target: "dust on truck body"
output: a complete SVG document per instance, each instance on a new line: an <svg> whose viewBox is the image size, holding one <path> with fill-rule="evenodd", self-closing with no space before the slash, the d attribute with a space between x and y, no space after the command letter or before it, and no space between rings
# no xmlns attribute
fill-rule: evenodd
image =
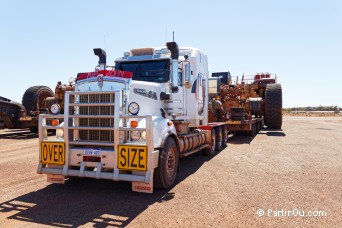
<svg viewBox="0 0 342 228"><path fill-rule="evenodd" d="M176 42L168 42L165 47L133 49L115 61L115 67L106 66L106 53L100 49L94 49L94 53L99 57L99 64L94 72L78 74L74 90L65 93L64 108L64 114L59 114L59 108L55 106L54 115L40 115L39 126L40 155L38 169L39 174L48 174L48 181L54 183L62 183L69 177L81 177L132 182L132 191L153 192L153 187L162 188L169 188L175 181L177 172L179 168L179 158L195 153L201 150L207 155L212 156L219 149L226 144L227 128L225 122L217 123L208 123L208 76L207 57L200 50L193 48L179 48ZM47 135L47 129L56 129L56 136ZM48 125L46 120L50 120L54 124Z"/></svg>

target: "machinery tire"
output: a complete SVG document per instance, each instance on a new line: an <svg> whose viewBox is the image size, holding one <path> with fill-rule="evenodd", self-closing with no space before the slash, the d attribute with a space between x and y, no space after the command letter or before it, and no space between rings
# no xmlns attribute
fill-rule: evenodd
<svg viewBox="0 0 342 228"><path fill-rule="evenodd" d="M179 155L177 147L175 140L171 137L169 137L166 141L164 145L162 150L160 151L159 158L158 167L155 169L154 174L154 185L156 188L165 189L169 188L175 181L176 178L178 165Z"/></svg>
<svg viewBox="0 0 342 228"><path fill-rule="evenodd" d="M215 149L216 151L220 151L222 148L223 140L222 129L221 127L217 127L215 130L216 144Z"/></svg>
<svg viewBox="0 0 342 228"><path fill-rule="evenodd" d="M38 111L37 108L42 108L41 103L45 98L49 97L53 97L54 95L53 91L48 87L46 86L32 86L26 90L23 96L22 101L23 106L25 107L28 114L31 112Z"/></svg>
<svg viewBox="0 0 342 228"><path fill-rule="evenodd" d="M216 132L214 128L212 128L211 131L211 146L210 148L206 148L203 150L203 154L207 156L213 156L215 155L216 143Z"/></svg>
<svg viewBox="0 0 342 228"><path fill-rule="evenodd" d="M251 115L258 116L262 115L262 100L260 97L260 100L251 100L249 101L250 113Z"/></svg>
<svg viewBox="0 0 342 228"><path fill-rule="evenodd" d="M224 125L220 128L222 128L222 146L223 148L227 146L227 142L228 136L227 127L228 126Z"/></svg>
<svg viewBox="0 0 342 228"><path fill-rule="evenodd" d="M265 95L265 125L270 129L281 129L282 123L282 89L280 84L269 84L266 86Z"/></svg>

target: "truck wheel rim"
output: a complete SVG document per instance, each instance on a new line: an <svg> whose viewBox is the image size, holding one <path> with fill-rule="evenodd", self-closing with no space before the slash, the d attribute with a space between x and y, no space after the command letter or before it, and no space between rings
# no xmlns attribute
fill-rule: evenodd
<svg viewBox="0 0 342 228"><path fill-rule="evenodd" d="M176 159L175 152L174 148L170 148L170 150L167 157L167 175L170 179L172 177L175 171L175 165Z"/></svg>

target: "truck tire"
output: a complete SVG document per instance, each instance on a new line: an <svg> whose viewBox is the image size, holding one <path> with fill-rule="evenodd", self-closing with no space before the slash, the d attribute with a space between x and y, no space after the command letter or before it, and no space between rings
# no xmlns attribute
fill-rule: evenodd
<svg viewBox="0 0 342 228"><path fill-rule="evenodd" d="M203 150L203 154L207 156L213 156L215 154L216 144L216 132L214 128L212 128L211 131L211 146L210 148L206 148Z"/></svg>
<svg viewBox="0 0 342 228"><path fill-rule="evenodd" d="M160 151L159 158L158 166L155 170L154 175L154 185L156 188L165 189L169 188L175 181L177 172L178 163L179 155L178 151L177 146L174 139L170 136L166 141L164 145L162 150Z"/></svg>
<svg viewBox="0 0 342 228"><path fill-rule="evenodd" d="M216 145L215 149L216 151L220 151L222 149L223 139L222 133L222 129L221 127L217 127L215 130L216 132L216 136L215 134L216 140Z"/></svg>
<svg viewBox="0 0 342 228"><path fill-rule="evenodd" d="M27 114L31 112L37 111L41 108L50 108L45 106L42 102L45 98L49 97L53 97L54 95L53 91L48 87L46 86L32 86L26 90L23 96L22 101L23 106L26 108Z"/></svg>
<svg viewBox="0 0 342 228"><path fill-rule="evenodd" d="M222 146L223 148L227 146L227 140L228 136L227 127L228 126L224 125L220 128L222 128Z"/></svg>
<svg viewBox="0 0 342 228"><path fill-rule="evenodd" d="M281 129L282 123L282 89L280 84L269 84L266 86L265 95L265 125L270 129Z"/></svg>
<svg viewBox="0 0 342 228"><path fill-rule="evenodd" d="M262 122L261 121L257 123L257 133L259 133L261 129L263 126L262 127Z"/></svg>

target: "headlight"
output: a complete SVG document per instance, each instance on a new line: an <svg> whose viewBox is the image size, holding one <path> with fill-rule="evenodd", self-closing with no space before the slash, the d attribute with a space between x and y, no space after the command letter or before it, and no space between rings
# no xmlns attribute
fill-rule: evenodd
<svg viewBox="0 0 342 228"><path fill-rule="evenodd" d="M52 106L51 104L50 110L52 114L58 114L60 111L60 106L57 104L53 104Z"/></svg>
<svg viewBox="0 0 342 228"><path fill-rule="evenodd" d="M134 141L136 141L140 139L141 137L141 133L138 131L131 131L130 136L131 136L131 140Z"/></svg>
<svg viewBox="0 0 342 228"><path fill-rule="evenodd" d="M133 115L137 115L140 109L139 105L135 102L133 102L129 104L128 107L128 111Z"/></svg>

